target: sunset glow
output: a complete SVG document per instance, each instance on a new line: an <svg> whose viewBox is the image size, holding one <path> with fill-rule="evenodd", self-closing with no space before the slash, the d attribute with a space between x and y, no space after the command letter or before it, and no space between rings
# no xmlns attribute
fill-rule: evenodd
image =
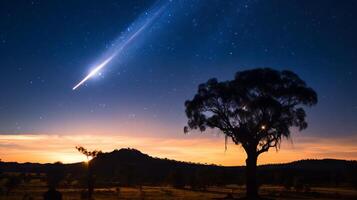
<svg viewBox="0 0 357 200"><path fill-rule="evenodd" d="M139 140L135 137L112 135L89 135L75 136L43 135L0 135L0 140L1 144L0 151L0 157L5 161L32 162L39 162L43 163L60 161L64 163L69 163L87 161L86 157L78 152L74 147L81 144L89 149L100 149L105 152L109 152L115 149L126 148L135 148L154 157L174 159L182 161L213 164L230 166L235 165L244 165L246 156L242 148L229 142L227 151L224 150L224 140L222 136L204 137L201 138L189 136L185 138L175 139L164 138L146 137ZM332 158L352 160L357 157L356 137L352 137L334 141L327 139L301 136L294 138L294 142L285 141L282 146L281 150L277 152L273 149L260 157L259 164L276 163L283 163L303 159Z"/></svg>

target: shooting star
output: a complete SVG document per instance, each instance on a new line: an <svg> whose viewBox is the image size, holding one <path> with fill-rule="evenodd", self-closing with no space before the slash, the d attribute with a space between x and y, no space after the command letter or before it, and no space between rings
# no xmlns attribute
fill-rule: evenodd
<svg viewBox="0 0 357 200"><path fill-rule="evenodd" d="M158 6L156 2L150 10L150 12L146 12L140 17L130 26L128 27L126 32L120 35L120 39L115 41L112 48L108 51L110 52L106 58L92 69L81 81L72 88L72 90L75 90L83 84L89 79L99 73L99 71L105 67L109 63L118 55L122 53L129 44L135 39L150 25L159 17L167 6L169 2L168 1L162 5Z"/></svg>

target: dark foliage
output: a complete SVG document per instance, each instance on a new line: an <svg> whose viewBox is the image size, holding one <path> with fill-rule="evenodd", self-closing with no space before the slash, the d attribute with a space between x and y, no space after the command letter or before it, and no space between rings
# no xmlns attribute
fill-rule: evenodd
<svg viewBox="0 0 357 200"><path fill-rule="evenodd" d="M86 166L87 174L87 178L86 176L87 182L87 188L86 199L89 200L93 199L92 196L94 192L94 183L95 181L94 172L92 159L96 158L96 157L102 153L102 152L98 150L90 151L85 148L81 146L76 146L75 148L81 153L86 156L88 161Z"/></svg>
<svg viewBox="0 0 357 200"><path fill-rule="evenodd" d="M282 138L288 138L290 135L290 127L296 127L300 130L307 128L306 115L304 106L311 106L317 104L317 95L314 90L307 86L305 82L299 78L296 74L290 71L279 71L268 68L260 68L236 73L234 80L219 82L214 78L209 80L205 83L199 85L197 93L193 99L185 102L186 112L188 120L188 125L184 129L185 133L193 129L198 129L204 132L207 128L218 129L225 135L226 139L231 138L235 144L242 145L247 154L246 165L247 173L246 177L247 195L248 199L256 199L258 195L257 189L256 172L257 158L261 153L266 152L272 147L278 149Z"/></svg>
<svg viewBox="0 0 357 200"><path fill-rule="evenodd" d="M205 83L200 85L197 93L193 99L185 102L188 125L185 129L185 133L192 129L197 129L204 131L208 128L217 128L233 140L234 143L242 145L248 153L252 147L257 155L266 151L271 147L278 148L282 137L290 137L290 127L297 127L301 130L306 128L307 124L305 120L306 115L303 106L311 106L317 104L317 95L311 88L307 87L304 81L299 78L296 74L290 71L277 71L269 68L249 70L237 73L234 80L230 81L219 82L215 79L211 79Z"/></svg>
<svg viewBox="0 0 357 200"><path fill-rule="evenodd" d="M96 175L98 187L105 186L109 186L128 185L127 178L128 174L132 174L133 180L130 182L135 185L174 185L177 180L171 179L174 170L177 169L181 171L182 179L185 186L193 186L193 189L203 189L209 185L244 184L244 167L228 167L180 162L172 160L155 158L133 149L122 149L107 153L103 153L93 160L94 172ZM291 189L294 189L294 180L299 179L305 184L313 186L352 186L356 187L357 177L357 161L331 160L303 160L286 164L264 165L258 166L259 170L258 177L261 184L289 185L289 180ZM47 173L53 164L20 163L6 162L2 162L1 166L4 172L2 176L6 179L11 175L5 175L10 172L14 172L24 174L32 173L37 174ZM78 180L84 175L86 175L86 171L83 167L83 163L76 163L74 164L62 164L66 175Z"/></svg>
<svg viewBox="0 0 357 200"><path fill-rule="evenodd" d="M8 176L4 185L6 189L6 194L7 196L16 188L22 183L22 181L19 176L13 175L9 175L11 176Z"/></svg>
<svg viewBox="0 0 357 200"><path fill-rule="evenodd" d="M64 178L66 174L65 167L62 163L58 162L55 163L48 166L46 171L47 179L47 183L49 188L52 189L56 188L59 184Z"/></svg>

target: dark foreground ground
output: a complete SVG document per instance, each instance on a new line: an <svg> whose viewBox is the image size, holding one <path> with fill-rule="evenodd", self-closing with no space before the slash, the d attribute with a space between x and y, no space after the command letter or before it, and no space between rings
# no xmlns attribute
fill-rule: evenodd
<svg viewBox="0 0 357 200"><path fill-rule="evenodd" d="M244 197L244 188L237 186L215 187L211 187L204 191L194 191L186 189L177 189L170 187L155 187L143 186L142 188L136 187L122 187L118 190L117 188L103 188L95 190L94 199L99 200L135 199L139 200L143 199L150 200L158 199L159 200L173 199L177 200L222 199L229 193L232 193L235 198ZM317 199L321 200L344 199L357 199L357 190L349 188L327 188L319 187L311 188L309 192L304 192L288 191L282 187L276 186L270 186L266 185L261 187L260 194L265 197L279 200L292 199L296 200L305 199ZM0 195L0 200L22 200L25 193L30 194L34 200L38 200L42 199L42 195L45 191L45 187L32 187L28 186L15 189L9 196ZM65 200L79 200L81 189L60 189Z"/></svg>

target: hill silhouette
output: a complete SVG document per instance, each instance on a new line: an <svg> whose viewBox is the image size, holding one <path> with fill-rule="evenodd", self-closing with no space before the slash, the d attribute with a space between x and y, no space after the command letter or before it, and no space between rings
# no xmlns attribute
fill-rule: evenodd
<svg viewBox="0 0 357 200"><path fill-rule="evenodd" d="M231 167L193 163L179 161L152 157L135 149L126 148L106 153L102 153L92 160L92 162L97 184L102 185L155 185L170 184L179 187L186 185L199 188L210 185L237 184L244 184L245 177L244 166L239 166ZM258 168L258 175L260 184L270 184L291 185L297 182L301 182L312 185L328 185L333 186L344 185L357 186L357 161L352 161L331 159L311 160L302 160L281 164L276 164L260 165ZM52 164L0 162L1 172L32 173L46 173ZM68 177L75 179L82 179L85 174L85 163L81 163L63 164L63 168Z"/></svg>

